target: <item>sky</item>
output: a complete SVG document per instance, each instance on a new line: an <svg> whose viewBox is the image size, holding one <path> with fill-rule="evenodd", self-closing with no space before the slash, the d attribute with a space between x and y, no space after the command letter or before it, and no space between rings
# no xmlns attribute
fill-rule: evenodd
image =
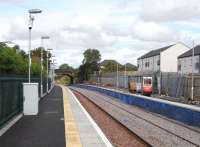
<svg viewBox="0 0 200 147"><path fill-rule="evenodd" d="M41 36L50 36L50 39L44 41L45 48L53 48L52 52L55 56L58 67L60 64L67 63L74 67L78 67L81 63L83 59L83 52L88 48L94 48L99 50L102 56L102 60L107 59L114 59L118 61L122 64L128 63L137 64L137 58L150 50L173 44L179 42L181 42L191 47L200 43L200 9L199 0L0 0L0 41L11 41L20 45L21 48L26 51L28 50L28 10L37 8L43 11L41 14L34 15L35 19L32 31L32 49L41 46Z"/></svg>

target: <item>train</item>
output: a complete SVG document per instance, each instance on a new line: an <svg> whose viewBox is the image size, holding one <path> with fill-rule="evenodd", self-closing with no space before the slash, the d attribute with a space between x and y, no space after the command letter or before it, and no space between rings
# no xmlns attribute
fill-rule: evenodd
<svg viewBox="0 0 200 147"><path fill-rule="evenodd" d="M153 83L152 85L153 81L152 83L152 77L143 77L142 91L142 94L147 96L151 96L151 95L153 91Z"/></svg>

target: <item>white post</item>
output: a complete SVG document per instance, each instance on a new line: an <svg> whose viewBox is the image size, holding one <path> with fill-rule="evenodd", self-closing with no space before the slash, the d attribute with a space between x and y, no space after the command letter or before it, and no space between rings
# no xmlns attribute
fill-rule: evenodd
<svg viewBox="0 0 200 147"><path fill-rule="evenodd" d="M127 82L126 75L127 77L126 68L126 63L125 65L124 78L124 88L126 88Z"/></svg>
<svg viewBox="0 0 200 147"><path fill-rule="evenodd" d="M52 63L50 63L50 66L49 73L51 77L50 76L51 81L50 85L51 83L50 88L51 90L52 86Z"/></svg>
<svg viewBox="0 0 200 147"><path fill-rule="evenodd" d="M52 82L52 89L54 85L54 66L52 61L52 79L51 84Z"/></svg>
<svg viewBox="0 0 200 147"><path fill-rule="evenodd" d="M52 88L54 85L54 63L52 63Z"/></svg>
<svg viewBox="0 0 200 147"><path fill-rule="evenodd" d="M47 88L47 94L48 92L48 57L49 59L48 55L49 53L47 49L47 82L46 86L47 84L46 90Z"/></svg>
<svg viewBox="0 0 200 147"><path fill-rule="evenodd" d="M193 72L194 64L194 40L193 42L192 55L192 80L191 85L192 83L191 88L191 100L194 100L194 72L193 74L194 70Z"/></svg>
<svg viewBox="0 0 200 147"><path fill-rule="evenodd" d="M34 17L30 14L33 14L42 13L42 11L38 9L32 9L28 11L29 13L29 22L28 26L29 30L29 63L28 67L29 65L28 74L28 81L30 84L31 80L31 30L33 26Z"/></svg>
<svg viewBox="0 0 200 147"><path fill-rule="evenodd" d="M28 54L29 59L29 63L28 76L28 82L30 83L31 82L30 78L31 80L31 31L32 27L29 27L29 56ZM31 17L31 16L30 15L30 17Z"/></svg>
<svg viewBox="0 0 200 147"><path fill-rule="evenodd" d="M40 90L40 97L42 97L43 93L43 40L41 37L41 77Z"/></svg>

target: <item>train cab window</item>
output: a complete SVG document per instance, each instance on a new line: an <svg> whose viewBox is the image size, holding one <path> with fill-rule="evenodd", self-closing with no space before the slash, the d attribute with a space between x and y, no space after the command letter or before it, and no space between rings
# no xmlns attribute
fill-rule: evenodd
<svg viewBox="0 0 200 147"><path fill-rule="evenodd" d="M152 80L150 79L144 79L144 85L151 85L152 84Z"/></svg>

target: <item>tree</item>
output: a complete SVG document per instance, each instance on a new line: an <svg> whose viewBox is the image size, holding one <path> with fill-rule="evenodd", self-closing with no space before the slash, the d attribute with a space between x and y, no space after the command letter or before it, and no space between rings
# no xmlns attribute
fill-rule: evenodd
<svg viewBox="0 0 200 147"><path fill-rule="evenodd" d="M39 65L33 65L33 72L31 73L38 73L38 68L39 70L38 66L40 66L41 62L40 64L41 60L41 50L43 49L43 67L44 67L43 70L43 74L47 75L46 74L47 64L47 51L45 50L41 47L38 47L31 51L32 60L32 64L37 64ZM50 58L52 55L52 54L48 52L49 61L48 64L48 68L50 68L50 62L51 62ZM37 66L37 69L36 67ZM37 71L34 71L35 70Z"/></svg>
<svg viewBox="0 0 200 147"><path fill-rule="evenodd" d="M96 49L88 49L82 54L84 55L83 64L86 64L87 72L88 74L92 74L97 71L99 71L99 63L101 59L101 57L100 52Z"/></svg>
<svg viewBox="0 0 200 147"><path fill-rule="evenodd" d="M69 64L63 64L59 66L59 69L64 69L68 71L73 72L74 70L74 68L73 67L68 65Z"/></svg>
<svg viewBox="0 0 200 147"><path fill-rule="evenodd" d="M0 49L6 48L9 47L5 44L7 43L2 42L0 42Z"/></svg>
<svg viewBox="0 0 200 147"><path fill-rule="evenodd" d="M16 51L19 51L20 50L20 46L18 45L16 45L12 48Z"/></svg>
<svg viewBox="0 0 200 147"><path fill-rule="evenodd" d="M14 74L12 73L19 74L26 73L25 68L26 68L28 64L21 54L17 52L16 52L15 48L11 48L6 45L2 45L4 46L0 46L0 73L7 74L12 74L10 73Z"/></svg>
<svg viewBox="0 0 200 147"><path fill-rule="evenodd" d="M36 63L32 63L31 69L32 71L32 73L30 74L35 75L40 75L41 71L41 69L40 64ZM43 74L45 73L46 76L46 71L44 71Z"/></svg>
<svg viewBox="0 0 200 147"><path fill-rule="evenodd" d="M105 72L116 72L117 70L117 63L118 65L118 69L119 71L122 67L122 65L115 60L105 60L101 62L100 65L102 68L103 66L102 71Z"/></svg>
<svg viewBox="0 0 200 147"><path fill-rule="evenodd" d="M100 59L101 61L101 56L99 51L96 49L88 49L82 54L84 55L83 64L87 63L91 64L92 63L99 63Z"/></svg>
<svg viewBox="0 0 200 147"><path fill-rule="evenodd" d="M100 52L96 49L87 49L83 54L84 56L84 60L83 58L82 64L79 68L78 73L78 78L79 82L81 82L89 80L90 76L90 74L94 74L92 73L99 71L99 63L101 59L101 57Z"/></svg>
<svg viewBox="0 0 200 147"><path fill-rule="evenodd" d="M0 43L0 74L19 74L23 75L28 73L28 56L23 50L22 51L18 45L17 45L12 48L8 46L4 43ZM32 64L32 69L31 67L32 74L37 75L41 74L40 73L40 63L38 62L34 63L33 61Z"/></svg>
<svg viewBox="0 0 200 147"><path fill-rule="evenodd" d="M124 65L123 66L122 68L125 69L125 66L126 64L126 70L129 71L137 71L137 66L134 65L130 63L127 63Z"/></svg>

